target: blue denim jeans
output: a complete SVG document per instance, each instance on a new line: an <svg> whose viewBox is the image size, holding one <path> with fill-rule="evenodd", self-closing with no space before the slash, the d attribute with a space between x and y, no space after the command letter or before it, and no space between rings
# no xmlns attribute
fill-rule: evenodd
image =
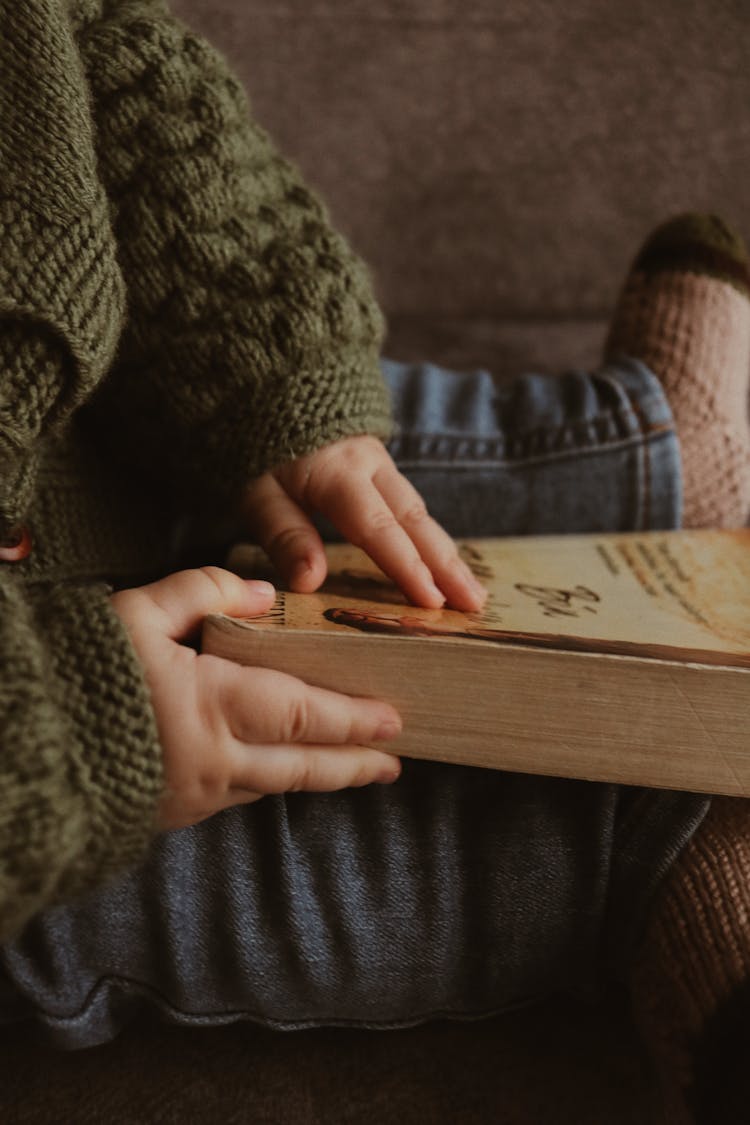
<svg viewBox="0 0 750 1125"><path fill-rule="evenodd" d="M112 1038L133 1015L147 1008L178 1024L205 1025L247 1019L285 1030L320 1025L398 1027L438 1017L478 1018L562 989L590 993L609 975L624 976L650 897L707 810L706 798L406 760L398 783L330 794L288 794L226 811L197 826L161 835L140 867L76 903L44 910L1 955L0 1019L34 1017L65 1047L92 1045ZM456 376L431 366L384 363L399 427L391 451L438 518L457 536L664 528L677 525L680 514L680 454L668 406L655 376L638 362L623 360L593 375L523 376L502 384L484 372Z"/></svg>

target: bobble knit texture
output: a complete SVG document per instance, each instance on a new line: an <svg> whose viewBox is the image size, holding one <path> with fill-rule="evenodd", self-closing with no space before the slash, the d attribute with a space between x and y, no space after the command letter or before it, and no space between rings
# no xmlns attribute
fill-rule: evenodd
<svg viewBox="0 0 750 1125"><path fill-rule="evenodd" d="M100 148L101 175L113 207L113 224L128 292L129 318L120 342L117 366L102 391L99 414L127 419L120 436L134 424L150 470L166 473L179 488L215 503L218 495L232 499L248 479L271 467L353 432L389 433L387 401L377 362L383 326L364 268L329 224L322 206L248 115L243 90L210 46L173 21L148 19L152 3L125 4L129 17L88 31L86 58Z"/></svg>
<svg viewBox="0 0 750 1125"><path fill-rule="evenodd" d="M330 225L325 209L250 116L244 93L220 56L170 14L161 0L0 0L0 425L0 540L21 521L30 523L34 551L23 563L0 562L0 729L2 733L3 812L0 816L0 938L15 932L43 905L76 894L140 858L150 838L163 775L156 726L139 662L101 582L133 585L167 571L173 512L229 509L253 475L354 432L388 436L391 419L378 361L383 326L365 268Z"/></svg>

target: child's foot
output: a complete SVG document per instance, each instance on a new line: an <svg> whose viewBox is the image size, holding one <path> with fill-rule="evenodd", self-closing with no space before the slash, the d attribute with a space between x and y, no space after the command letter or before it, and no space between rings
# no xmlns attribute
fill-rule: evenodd
<svg viewBox="0 0 750 1125"><path fill-rule="evenodd" d="M671 406L681 446L683 477L683 522L686 527L745 525L750 507L750 426L748 420L748 384L750 376L750 261L741 238L714 215L683 215L657 228L635 259L614 315L605 349L608 359L622 353L641 360L659 377Z"/></svg>
<svg viewBox="0 0 750 1125"><path fill-rule="evenodd" d="M750 802L743 799L715 798L707 815L659 887L632 967L630 985L635 1019L667 1088L691 1105L696 1125L739 1125L747 1121L750 1111L746 1103L740 1116L729 1115L729 1099L750 1092L738 1081L747 1070L750 1022ZM720 1093L726 1112L714 1115ZM739 1049L733 1053L728 1046L734 1041Z"/></svg>

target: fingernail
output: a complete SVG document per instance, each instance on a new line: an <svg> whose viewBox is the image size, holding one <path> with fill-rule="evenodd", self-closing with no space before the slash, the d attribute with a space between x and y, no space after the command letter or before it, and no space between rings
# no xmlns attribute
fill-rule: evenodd
<svg viewBox="0 0 750 1125"><path fill-rule="evenodd" d="M445 604L445 596L441 590L436 585L431 578L426 584L427 592L437 599L439 599L440 605Z"/></svg>
<svg viewBox="0 0 750 1125"><path fill-rule="evenodd" d="M251 588L252 592L267 596L275 596L276 591L274 586L268 581L251 579L246 581L247 585Z"/></svg>
<svg viewBox="0 0 750 1125"><path fill-rule="evenodd" d="M384 784L390 784L396 781L401 776L401 764L399 760L395 760L394 765L389 765L381 771L375 780L379 783Z"/></svg>
<svg viewBox="0 0 750 1125"><path fill-rule="evenodd" d="M485 590L484 587L468 565L462 562L462 572L465 579L473 589L484 594Z"/></svg>
<svg viewBox="0 0 750 1125"><path fill-rule="evenodd" d="M290 584L294 584L305 580L313 570L312 564L309 559L302 559L295 564L292 570Z"/></svg>
<svg viewBox="0 0 750 1125"><path fill-rule="evenodd" d="M486 597L488 592L486 588L479 580L472 576L472 581L473 587L478 595L483 599Z"/></svg>
<svg viewBox="0 0 750 1125"><path fill-rule="evenodd" d="M485 587L477 577L467 568L467 579L473 591L483 598L487 592Z"/></svg>
<svg viewBox="0 0 750 1125"><path fill-rule="evenodd" d="M396 737L401 731L401 725L395 721L390 719L384 721L378 728L375 735L375 739L390 739Z"/></svg>

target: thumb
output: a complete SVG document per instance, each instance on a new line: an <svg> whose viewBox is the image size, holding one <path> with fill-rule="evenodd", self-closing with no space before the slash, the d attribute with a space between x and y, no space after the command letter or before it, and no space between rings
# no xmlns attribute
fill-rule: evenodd
<svg viewBox="0 0 750 1125"><path fill-rule="evenodd" d="M269 582L243 579L231 572L215 566L206 566L202 568L180 571L140 588L139 593L147 595L152 603L164 616L163 633L172 640L185 639L198 630L205 616L212 614L252 617L266 613L272 605L275 593L274 587Z"/></svg>

